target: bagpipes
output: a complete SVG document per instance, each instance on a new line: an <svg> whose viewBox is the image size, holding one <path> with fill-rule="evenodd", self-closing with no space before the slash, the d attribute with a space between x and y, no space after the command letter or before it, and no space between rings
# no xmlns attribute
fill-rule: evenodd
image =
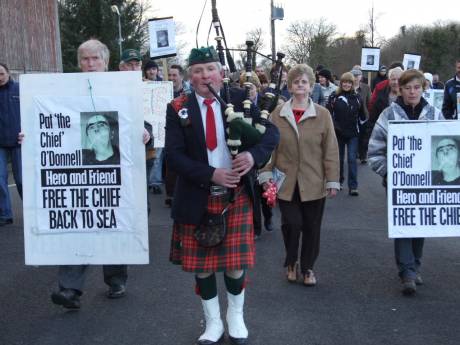
<svg viewBox="0 0 460 345"><path fill-rule="evenodd" d="M274 75L272 75L271 92L266 92L262 97L260 113L253 119L251 112L252 102L250 98L250 91L253 85L250 81L252 74L252 66L253 54L257 53L271 60L270 58L253 50L254 43L251 41L246 41L246 55L245 74L246 80L244 84L245 92L245 98L243 102L243 106L244 112L235 112L230 97L230 91L228 71L225 59L226 56L231 72L236 71L230 51L239 49L229 49L227 46L221 23L217 13L216 0L212 0L212 24L216 31L216 37L217 49L219 60L224 70L223 87L226 101L216 92L210 84L207 85L210 91L225 109L226 122L228 123L228 137L227 144L233 157L257 144L260 140L266 129L264 123L268 120L269 114L273 111L277 104L281 90L280 88L284 54L279 52L277 54L277 59L275 62ZM223 39L226 48L221 44ZM276 80L276 85L272 82Z"/></svg>
<svg viewBox="0 0 460 345"><path fill-rule="evenodd" d="M284 67L282 60L285 55L278 51L274 69L272 68L270 91L265 93L262 98L260 113L254 118L251 113L252 103L250 96L250 92L253 85L251 82L253 54L257 53L271 60L270 58L253 50L254 43L251 41L246 41L246 53L245 76L246 80L244 84L245 92L245 98L243 102L243 108L244 112L235 112L230 95L230 80L226 61L226 57L231 73L236 71L230 51L239 49L229 49L226 42L221 23L218 16L216 5L216 0L212 0L212 24L216 31L216 40L218 56L224 72L223 85L225 100L212 88L211 83L207 85L210 91L226 110L225 111L226 122L228 123L228 135L227 144L233 158L239 153L247 150L257 144L260 140L266 129L265 124L268 120L270 114L278 104L279 96L281 92L281 83L282 71ZM276 199L276 185L272 184L262 195L267 198L268 205L274 206ZM223 40L226 48L221 44Z"/></svg>

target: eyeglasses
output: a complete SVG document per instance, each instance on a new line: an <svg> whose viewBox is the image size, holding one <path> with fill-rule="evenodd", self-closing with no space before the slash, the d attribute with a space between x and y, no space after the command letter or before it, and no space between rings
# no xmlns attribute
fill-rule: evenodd
<svg viewBox="0 0 460 345"><path fill-rule="evenodd" d="M94 131L98 130L98 131L102 129L108 129L109 126L107 122L103 121L99 121L87 125L87 131Z"/></svg>
<svg viewBox="0 0 460 345"><path fill-rule="evenodd" d="M447 155L453 151L457 151L457 149L456 145L452 144L446 144L448 145L441 146L436 149L436 155L438 155L440 151L441 152L445 155Z"/></svg>

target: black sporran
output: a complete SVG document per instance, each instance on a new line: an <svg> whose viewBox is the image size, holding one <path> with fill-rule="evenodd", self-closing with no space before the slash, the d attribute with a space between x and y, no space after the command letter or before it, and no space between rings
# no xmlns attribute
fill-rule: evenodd
<svg viewBox="0 0 460 345"><path fill-rule="evenodd" d="M213 247L221 244L225 237L227 230L227 224L226 220L227 208L221 213L206 213L203 218L201 222L197 227L194 232L194 236L200 246L208 248L209 247Z"/></svg>

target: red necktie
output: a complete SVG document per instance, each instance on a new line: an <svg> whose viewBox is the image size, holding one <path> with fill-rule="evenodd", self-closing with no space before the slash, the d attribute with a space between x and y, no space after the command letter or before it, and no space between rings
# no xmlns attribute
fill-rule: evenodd
<svg viewBox="0 0 460 345"><path fill-rule="evenodd" d="M211 151L215 149L217 146L216 125L215 122L214 112L212 108L212 104L214 101L214 99L205 99L204 102L207 108L206 117L206 144L207 148Z"/></svg>

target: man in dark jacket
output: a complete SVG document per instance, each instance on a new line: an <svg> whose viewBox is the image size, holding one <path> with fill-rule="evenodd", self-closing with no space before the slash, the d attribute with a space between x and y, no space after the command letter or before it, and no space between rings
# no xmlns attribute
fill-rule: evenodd
<svg viewBox="0 0 460 345"><path fill-rule="evenodd" d="M451 79L446 82L444 92L444 99L442 109L443 114L446 119L457 119L459 114L460 102L459 104L460 96L460 57L456 62L456 75Z"/></svg>
<svg viewBox="0 0 460 345"><path fill-rule="evenodd" d="M13 219L10 196L8 186L8 161L11 160L14 179L20 196L22 197L21 148L17 141L18 135L20 131L20 114L19 91L19 84L13 81L10 77L8 67L4 64L0 63L0 226L11 224Z"/></svg>
<svg viewBox="0 0 460 345"><path fill-rule="evenodd" d="M279 133L276 127L268 122L264 123L265 131L257 144L238 154L233 160L227 143L236 144L236 140L226 141L228 124L224 116L225 110L222 105L207 88L209 84L219 93L223 84L223 72L216 51L211 48L193 49L188 60L190 79L194 92L177 98L168 106L166 122L166 155L168 164L178 175L172 207L172 217L174 221L170 255L170 260L176 264L181 264L184 271L194 272L197 286L196 292L200 295L206 323L205 332L199 337L197 344L212 345L221 342L224 336L224 327L221 319L217 290L215 272L223 271L228 300L227 319L231 344L247 344L248 332L243 319L243 311L245 295L245 271L254 266L253 203L254 197L255 171L263 166L268 160L279 139ZM227 231L224 239L217 246L207 247L197 241L195 236L197 228L207 213L220 214L228 206L228 212L226 217ZM231 102L237 110L242 111L243 89L231 89ZM254 119L259 115L252 104L250 116ZM233 203L229 204L232 199L229 189L234 189Z"/></svg>

